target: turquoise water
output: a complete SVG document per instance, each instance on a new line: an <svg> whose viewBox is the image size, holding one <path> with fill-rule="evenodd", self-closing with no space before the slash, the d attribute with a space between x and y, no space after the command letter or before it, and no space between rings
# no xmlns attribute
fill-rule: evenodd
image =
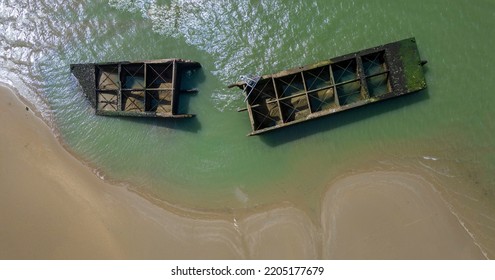
<svg viewBox="0 0 495 280"><path fill-rule="evenodd" d="M275 1L145 1L2 1L0 5L0 81L15 86L22 95L37 105L43 116L57 128L61 137L73 151L107 178L127 182L141 191L154 194L158 198L183 206L210 210L235 209L290 201L312 210L317 209L320 196L338 175L352 170L409 166L429 172L441 182L453 177L460 185L450 197L453 204L471 211L472 226L495 232L493 205L495 201L495 109L495 78L493 47L495 43L495 3L491 1ZM428 89L417 94L310 122L258 137L245 137L251 128L247 114L235 111L244 104L240 91L225 88L242 74L253 73L266 74L310 63L412 36L416 37L422 58L429 61L426 70ZM197 87L200 93L183 100L184 110L196 114L197 118L182 120L141 120L95 116L76 81L69 73L69 63L154 59L177 57L199 61L203 67L187 78L184 85ZM479 201L470 207L470 198Z"/></svg>

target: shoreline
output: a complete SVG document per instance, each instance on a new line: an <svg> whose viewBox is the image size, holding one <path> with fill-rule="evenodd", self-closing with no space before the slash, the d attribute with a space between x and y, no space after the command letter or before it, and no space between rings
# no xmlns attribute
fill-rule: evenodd
<svg viewBox="0 0 495 280"><path fill-rule="evenodd" d="M4 229L0 231L0 259L237 259L252 258L257 252L248 253L253 242L264 248L270 245L257 241L258 231L277 231L277 226L285 227L295 217L308 223L307 227L311 227L305 213L297 209L287 206L274 210L279 216L283 213L291 213L283 215L288 221L281 220L269 229L257 229L252 224L262 217L241 215L239 224L230 213L212 217L210 212L203 215L183 209L176 209L172 212L164 209L122 186L113 185L97 177L90 168L76 158L59 143L47 125L30 111L25 110L25 106L10 89L0 87L0 102L2 127L1 144L0 178L4 183L0 188L0 220ZM292 255L285 254L285 258L318 258L297 252ZM239 227L250 226L249 232L240 232ZM273 211L264 211L269 215ZM23 177L18 176L22 171Z"/></svg>
<svg viewBox="0 0 495 280"><path fill-rule="evenodd" d="M320 222L315 224L309 215L289 202L252 209L245 209L222 213L205 212L180 208L168 204L164 207L141 194L99 178L88 165L69 152L54 134L52 129L31 110L25 110L25 105L12 90L0 85L0 119L3 129L0 136L1 146L0 173L3 184L0 188L0 221L5 227L0 232L0 259L245 259L292 259L417 258L452 258L481 259L485 257L439 195L432 190L424 178L415 180L413 175L402 172L370 172L345 176L330 183L327 192L323 195ZM355 213L369 213L368 220L381 221L385 212L380 212L367 200L362 200L363 194L372 189L408 200L411 188L417 188L415 206L403 210L401 216L387 218L389 222L399 224L405 218L426 216L425 211L432 210L440 220L449 221L436 231L444 234L436 235L428 230L438 219L427 219L422 223L413 223L416 231L424 235L415 235L418 249L442 242L445 250L438 254L434 252L416 252L412 254L406 250L393 250L377 254L377 245L390 244L399 249L407 234L392 228L379 231L372 224L362 226L367 221L355 222L361 217ZM386 186L370 184L369 179L374 177L380 182L391 182L399 187L391 189ZM392 200L377 197L374 202L389 204L388 210L395 206ZM349 256L348 245L362 243L358 250ZM362 238L374 234L377 242L366 242ZM337 193L352 193L349 197L336 200ZM410 183L405 188L395 182L405 179ZM464 245L464 250L456 250L460 241ZM352 235L357 226L362 234ZM426 210L419 209L422 204L428 205ZM340 216L333 213L345 211Z"/></svg>

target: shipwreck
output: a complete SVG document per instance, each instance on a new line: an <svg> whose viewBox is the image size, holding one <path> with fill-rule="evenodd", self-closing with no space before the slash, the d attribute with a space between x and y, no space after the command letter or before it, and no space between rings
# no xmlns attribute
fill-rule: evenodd
<svg viewBox="0 0 495 280"><path fill-rule="evenodd" d="M259 76L242 76L240 81L229 86L241 88L245 95L246 107L237 111L248 111L252 131L249 135L256 135L295 124L380 101L419 91L427 87L423 70L423 66L427 62L420 59L415 37L363 50L305 66L279 72L275 74Z"/></svg>
<svg viewBox="0 0 495 280"><path fill-rule="evenodd" d="M185 72L202 66L197 62L180 59L163 59L161 60L112 62L104 63L70 64L70 68L72 73L78 80L85 94L94 108L97 115L116 116L147 117L182 118L195 116L179 112L180 94L196 93L197 89L181 90L181 79Z"/></svg>

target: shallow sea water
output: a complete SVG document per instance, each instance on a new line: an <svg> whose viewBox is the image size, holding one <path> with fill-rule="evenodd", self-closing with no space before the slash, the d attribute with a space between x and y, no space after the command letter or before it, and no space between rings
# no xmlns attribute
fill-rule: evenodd
<svg viewBox="0 0 495 280"><path fill-rule="evenodd" d="M495 174L495 93L493 46L495 42L495 3L491 1L327 1L238 0L224 1L151 0L131 1L54 1L0 0L0 82L14 86L20 94L37 106L42 115L74 153L91 165L99 176L122 182L154 197L183 207L212 211L235 211L289 201L316 214L322 195L334 179L342 174L375 169L404 169L427 174L443 188L442 192L478 238L495 251ZM284 129L258 137L245 137L250 129L248 114L235 112L243 106L241 91L225 88L246 73L267 74L413 36L416 38L422 58L429 61L425 69L428 89L419 93ZM200 61L202 68L187 77L183 85L199 88L199 94L181 100L184 110L196 114L196 118L180 120L132 119L95 116L69 69L70 63L155 59L176 57Z"/></svg>

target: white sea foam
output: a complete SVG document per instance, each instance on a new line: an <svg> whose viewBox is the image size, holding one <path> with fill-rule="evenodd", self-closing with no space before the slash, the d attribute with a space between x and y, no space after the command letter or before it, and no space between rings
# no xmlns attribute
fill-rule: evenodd
<svg viewBox="0 0 495 280"><path fill-rule="evenodd" d="M244 192L243 192L241 188L237 187L234 191L235 196L238 200L244 204L246 204L249 200L249 199L248 195Z"/></svg>
<svg viewBox="0 0 495 280"><path fill-rule="evenodd" d="M428 160L436 161L439 160L438 158L430 156L423 156L423 159Z"/></svg>

